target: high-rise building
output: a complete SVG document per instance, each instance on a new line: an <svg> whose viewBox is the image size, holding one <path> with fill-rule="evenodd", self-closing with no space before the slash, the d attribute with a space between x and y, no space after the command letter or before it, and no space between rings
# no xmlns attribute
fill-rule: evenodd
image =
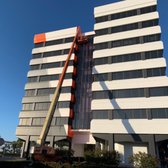
<svg viewBox="0 0 168 168"><path fill-rule="evenodd" d="M165 126L168 121L168 79L165 74L166 66L165 58L163 56L163 44L161 40L161 29L159 25L159 15L157 11L157 0L127 0L105 5L94 9L95 20L94 31L85 33L89 40L89 43L79 47L79 51L73 53L65 78L59 99L46 142L53 146L65 145L71 142L72 149L75 151L75 156L83 156L85 149L95 147L108 150L117 150L121 155L121 161L126 164L130 155L139 151L145 152L159 156L159 149L163 147L167 150L168 140L168 128ZM32 58L30 61L30 70L27 75L28 81L25 87L25 95L22 100L23 108L19 115L20 121L16 133L19 138L25 141L24 151L28 151L33 142L36 141L39 135L56 86L69 50L76 32L76 28L70 28L42 34L36 35L34 39L35 46L32 52Z"/></svg>

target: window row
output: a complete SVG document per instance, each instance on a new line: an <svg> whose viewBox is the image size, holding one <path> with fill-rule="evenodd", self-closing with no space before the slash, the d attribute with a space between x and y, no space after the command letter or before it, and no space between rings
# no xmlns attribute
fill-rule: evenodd
<svg viewBox="0 0 168 168"><path fill-rule="evenodd" d="M56 88L45 88L41 89L38 89L37 92L37 96L41 96L45 95L54 94ZM61 89L61 93L71 93L71 87L62 87Z"/></svg>
<svg viewBox="0 0 168 168"><path fill-rule="evenodd" d="M126 39L119 40L107 42L99 43L95 44L95 50L99 50L103 49L112 48L124 46L130 45L141 44L150 42L159 41L160 41L160 34L156 34L152 35L148 35L146 36L137 37Z"/></svg>
<svg viewBox="0 0 168 168"><path fill-rule="evenodd" d="M101 16L102 17L97 17L95 18L95 22L98 23L107 21L119 19L129 17L138 15L148 13L153 12L157 10L156 7L156 5L152 6L151 6L138 9L127 11L113 14L109 15Z"/></svg>
<svg viewBox="0 0 168 168"><path fill-rule="evenodd" d="M65 49L63 50L59 50L47 52L42 53L34 54L32 56L33 59L47 57L55 56L67 54L69 53L69 49Z"/></svg>
<svg viewBox="0 0 168 168"><path fill-rule="evenodd" d="M42 110L46 110L46 112L49 108L50 104L50 102L39 102L37 103L24 103L22 106L22 110L25 111ZM61 103L61 101L57 103L57 108L70 108L71 102L69 101L62 101Z"/></svg>
<svg viewBox="0 0 168 168"><path fill-rule="evenodd" d="M48 41L35 44L34 48L42 47L47 46L55 45L59 44L68 43L73 41L74 37L70 37L68 38L60 39L56 40Z"/></svg>
<svg viewBox="0 0 168 168"><path fill-rule="evenodd" d="M93 77L93 82L98 81L103 81L120 80L124 79L141 78L157 76L165 76L165 73L166 69L164 68L152 68L154 69L150 69L136 70L132 71L116 72L108 73L98 74L94 74Z"/></svg>
<svg viewBox="0 0 168 168"><path fill-rule="evenodd" d="M153 88L146 88L134 89L130 89L114 90L110 90L98 91L94 91L92 94L92 98L95 99L107 99L124 98L141 97L145 97L162 96L168 96L168 87L157 87Z"/></svg>
<svg viewBox="0 0 168 168"><path fill-rule="evenodd" d="M37 76L35 77L28 77L28 83L37 82L50 81L55 80L59 80L60 74L55 74L57 75L46 75L38 77ZM72 79L73 78L73 74L72 73L69 73L65 74L64 80L65 79Z"/></svg>
<svg viewBox="0 0 168 168"><path fill-rule="evenodd" d="M29 118L21 118L19 121L19 126L42 126L44 124L45 120L45 118L31 118L33 119ZM63 125L68 124L69 118L67 117L55 117L57 118L53 118L51 124L51 126L59 126Z"/></svg>
<svg viewBox="0 0 168 168"><path fill-rule="evenodd" d="M153 19L155 20L151 20L140 22L128 24L114 27L106 28L98 30L95 31L96 35L97 36L104 35L108 34L121 32L126 31L138 29L149 27L156 26L158 25L158 19Z"/></svg>
<svg viewBox="0 0 168 168"><path fill-rule="evenodd" d="M51 126L58 126L68 124L69 118L67 117L55 117L57 118L53 118L51 124ZM42 126L44 124L45 118L33 118L32 122L32 126Z"/></svg>
<svg viewBox="0 0 168 168"><path fill-rule="evenodd" d="M35 89L33 89L25 90L25 96L29 97L30 96L41 96L45 95L54 94L56 88L44 88L40 89L37 89L37 90L37 94ZM61 93L71 93L72 89L71 87L62 87L61 89Z"/></svg>
<svg viewBox="0 0 168 168"><path fill-rule="evenodd" d="M128 54L113 56L106 57L100 58L98 58L94 59L94 65L110 64L115 63L125 62L132 61L142 60L156 58L163 57L163 50L158 50L154 51L150 51L138 53Z"/></svg>
<svg viewBox="0 0 168 168"><path fill-rule="evenodd" d="M107 110L93 110L92 113L92 118L95 119L155 119L164 118L168 118L168 108L158 108L156 109L123 109Z"/></svg>
<svg viewBox="0 0 168 168"><path fill-rule="evenodd" d="M36 65L32 65L30 66L30 70L35 70L44 69L55 68L59 67L63 67L65 63L65 61L61 61L61 62L45 63L41 65L40 64ZM71 66L73 65L73 60L70 60L68 65Z"/></svg>

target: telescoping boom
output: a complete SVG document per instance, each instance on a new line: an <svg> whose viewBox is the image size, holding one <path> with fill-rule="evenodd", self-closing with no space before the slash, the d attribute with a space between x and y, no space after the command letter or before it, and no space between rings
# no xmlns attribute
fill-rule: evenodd
<svg viewBox="0 0 168 168"><path fill-rule="evenodd" d="M76 50L78 49L78 45L84 44L88 42L87 38L86 37L82 35L80 28L81 27L77 27L76 34L74 38L70 49L64 66L55 91L53 96L52 99L49 109L46 116L45 121L42 128L40 135L37 141L37 143L39 146L43 146L45 143L51 123L55 110L55 109L57 106L60 93L60 92L64 78L65 75L68 67L69 61L73 52L76 48Z"/></svg>

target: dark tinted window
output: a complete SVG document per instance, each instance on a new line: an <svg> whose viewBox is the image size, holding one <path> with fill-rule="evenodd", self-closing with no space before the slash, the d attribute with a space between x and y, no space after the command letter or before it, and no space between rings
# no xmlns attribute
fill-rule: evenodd
<svg viewBox="0 0 168 168"><path fill-rule="evenodd" d="M40 69L40 65L39 64L37 65L32 65L30 66L30 70L36 70Z"/></svg>
<svg viewBox="0 0 168 168"><path fill-rule="evenodd" d="M168 96L168 87L160 87L158 88L151 88L149 89L150 93L150 96Z"/></svg>
<svg viewBox="0 0 168 168"><path fill-rule="evenodd" d="M106 74L95 74L93 77L93 81L104 81L108 80L108 73L104 73Z"/></svg>
<svg viewBox="0 0 168 168"><path fill-rule="evenodd" d="M147 116L146 109L128 109L130 110L124 109L126 110L122 109L124 110L120 109L117 109L112 111L113 117L113 119L142 119L147 118Z"/></svg>
<svg viewBox="0 0 168 168"><path fill-rule="evenodd" d="M168 109L164 108L162 109L153 109L151 110L152 116L152 118L157 118L155 119L160 118L168 118Z"/></svg>
<svg viewBox="0 0 168 168"><path fill-rule="evenodd" d="M156 68L152 69L147 69L147 75L148 77L157 76L165 76L166 69L164 68Z"/></svg>
<svg viewBox="0 0 168 168"><path fill-rule="evenodd" d="M145 36L143 37L143 41L144 43L156 41L160 41L160 34L154 34L156 35L151 35Z"/></svg>
<svg viewBox="0 0 168 168"><path fill-rule="evenodd" d="M55 74L57 75L50 75L40 76L40 81L39 79L40 82L44 81L57 80L59 79L59 74Z"/></svg>
<svg viewBox="0 0 168 168"><path fill-rule="evenodd" d="M25 96L35 96L35 89L31 89L29 90L25 90Z"/></svg>
<svg viewBox="0 0 168 168"><path fill-rule="evenodd" d="M156 20L151 20L142 22L142 28L150 27L158 25L158 19L154 19Z"/></svg>
<svg viewBox="0 0 168 168"><path fill-rule="evenodd" d="M42 57L42 53L38 53L40 54L33 54L32 57L33 59L40 58Z"/></svg>
<svg viewBox="0 0 168 168"><path fill-rule="evenodd" d="M48 52L45 52L43 55L43 57L47 57L61 55L68 54L69 53L69 49L64 49L66 50L60 50Z"/></svg>
<svg viewBox="0 0 168 168"><path fill-rule="evenodd" d="M145 93L143 88L141 89L129 89L119 90L115 90L111 91L113 90L99 91L95 91L92 93L93 99L106 99L121 98L137 97L145 97Z"/></svg>
<svg viewBox="0 0 168 168"><path fill-rule="evenodd" d="M28 77L28 83L35 82L37 82L37 79L39 78L35 77Z"/></svg>
<svg viewBox="0 0 168 168"><path fill-rule="evenodd" d="M50 105L50 102L42 102L38 103L35 103L35 110L48 110Z"/></svg>
<svg viewBox="0 0 168 168"><path fill-rule="evenodd" d="M106 29L95 30L95 32L97 36L100 35L108 34L108 28L104 28Z"/></svg>
<svg viewBox="0 0 168 168"><path fill-rule="evenodd" d="M42 64L42 69L55 68L59 67L63 67L65 63L65 61L60 62L48 63ZM70 60L68 65L71 66L73 65L73 60Z"/></svg>
<svg viewBox="0 0 168 168"><path fill-rule="evenodd" d="M70 106L70 102L69 101L66 101L62 102L58 102L57 107L58 108L69 108Z"/></svg>
<svg viewBox="0 0 168 168"><path fill-rule="evenodd" d="M108 42L104 42L104 43L95 44L95 50L99 50L108 48Z"/></svg>
<svg viewBox="0 0 168 168"><path fill-rule="evenodd" d="M45 44L45 46L47 46L59 44L63 43L63 39L57 39L59 40L47 41Z"/></svg>
<svg viewBox="0 0 168 168"><path fill-rule="evenodd" d="M143 14L153 12L157 10L156 5L155 6L151 6L143 8L140 9L140 13Z"/></svg>
<svg viewBox="0 0 168 168"><path fill-rule="evenodd" d="M56 120L56 125L59 125L57 126L61 125L65 125L66 124L67 126L69 118L67 117L57 117Z"/></svg>
<svg viewBox="0 0 168 168"><path fill-rule="evenodd" d="M112 80L124 79L137 78L143 77L143 75L142 70L134 70L136 71L131 71L117 72L112 73Z"/></svg>
<svg viewBox="0 0 168 168"><path fill-rule="evenodd" d="M102 110L98 111L92 111L92 118L95 119L108 119L108 110Z"/></svg>
<svg viewBox="0 0 168 168"><path fill-rule="evenodd" d="M42 43L36 43L34 47L34 48L43 47L44 46L44 42L40 42Z"/></svg>

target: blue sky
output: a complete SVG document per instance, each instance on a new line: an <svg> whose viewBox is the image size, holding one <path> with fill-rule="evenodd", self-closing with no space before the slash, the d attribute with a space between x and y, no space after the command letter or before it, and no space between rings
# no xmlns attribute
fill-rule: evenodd
<svg viewBox="0 0 168 168"><path fill-rule="evenodd" d="M62 29L75 26L81 26L83 32L92 31L94 22L93 13L93 8L96 6L102 5L110 3L117 1L117 0L57 0L0 0L0 76L0 111L1 115L0 120L0 136L6 140L12 141L16 139L15 132L16 128L18 124L18 115L22 107L21 103L22 97L24 94L24 86L26 82L26 76L29 69L29 62L31 58L31 51L33 47L33 40L34 34ZM158 9L160 17L160 23L162 30L162 39L164 43L165 48L164 52L164 56L168 58L168 24L167 20L168 16L168 9L167 11L168 4L168 0L158 0ZM167 72L168 75L168 69Z"/></svg>

